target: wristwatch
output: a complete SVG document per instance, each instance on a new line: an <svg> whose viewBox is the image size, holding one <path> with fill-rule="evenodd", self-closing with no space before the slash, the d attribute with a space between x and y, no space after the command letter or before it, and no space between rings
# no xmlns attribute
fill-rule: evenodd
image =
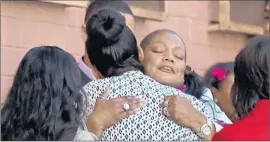
<svg viewBox="0 0 270 142"><path fill-rule="evenodd" d="M214 125L212 121L208 119L207 118L207 123L201 126L203 127L200 128L200 132L196 134L202 138L205 138L210 135L213 128L213 124Z"/></svg>

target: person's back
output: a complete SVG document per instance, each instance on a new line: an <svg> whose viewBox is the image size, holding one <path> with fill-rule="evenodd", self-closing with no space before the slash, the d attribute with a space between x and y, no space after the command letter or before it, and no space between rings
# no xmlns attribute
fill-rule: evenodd
<svg viewBox="0 0 270 142"><path fill-rule="evenodd" d="M101 140L201 140L197 135L188 128L185 128L176 124L172 121L167 119L163 114L163 108L161 105L164 100L164 96L173 94L183 96L189 99L198 110L206 115L211 121L210 111L206 110L205 105L194 97L186 95L176 89L166 86L160 84L151 78L142 73L143 67L138 59L143 57L140 51L141 49L137 48L137 42L131 30L125 25L124 18L119 14L110 10L101 10L88 21L87 26L87 33L89 38L87 39L86 44L88 53L91 60L98 70L105 78L88 83L83 89L85 95L83 121L85 122L88 117L91 113L97 99L100 99L99 96L107 87L110 87L110 93L109 98L112 98L124 96L136 96L141 97L147 100L146 104L139 113L124 119L107 129L102 133ZM129 113L129 99L127 102L119 105L124 105L122 110L123 114Z"/></svg>
<svg viewBox="0 0 270 142"><path fill-rule="evenodd" d="M262 141L270 140L269 130L269 109L269 95L270 97L269 88L269 67L267 64L267 58L269 55L270 40L269 36L258 36L249 40L245 46L238 54L235 58L234 71L234 81L232 86L230 95L232 104L227 104L234 109L233 115L234 113L236 120L233 124L227 126L219 132L215 134L212 140L214 141L221 140L229 140L238 141L251 140Z"/></svg>
<svg viewBox="0 0 270 142"><path fill-rule="evenodd" d="M218 133L214 136L214 140L222 140L227 141L231 140L235 141L238 140L245 141L243 140L250 141L265 141L270 140L270 136L269 131L270 133L269 122L269 118L270 120L269 113L270 112L269 105L270 105L269 100L263 100L258 103L254 108L252 112L251 112L240 120L235 121L232 125L227 125L223 131L221 132L223 133ZM240 133L236 136L235 133Z"/></svg>
<svg viewBox="0 0 270 142"><path fill-rule="evenodd" d="M212 119L208 110L207 111L205 105L194 97L189 95L187 95L176 89L168 86L163 85L157 82L153 79L145 75L139 71L129 71L122 75L93 81L89 83L83 88L86 94L86 100L88 100L87 107L83 109L88 111L84 115L84 121L86 121L92 110L95 104L95 100L99 99L99 95L108 87L110 87L110 94L109 98L112 98L124 96L137 96L146 100L147 102L143 108L136 114L122 120L115 125L109 128L104 130L100 139L101 140L111 140L124 141L131 140L129 141L139 140L146 141L173 140L177 141L196 140L201 140L191 129L177 125L175 122L168 119L163 115L163 108L161 105L164 100L164 96L171 94L178 95L186 98L191 101L195 108L207 116Z"/></svg>
<svg viewBox="0 0 270 142"><path fill-rule="evenodd" d="M6 141L44 141L67 140L73 140L75 136L80 123L79 115L81 114L82 96L78 93L81 85L79 68L77 67L75 59L70 54L55 46L42 46L32 48L23 58L19 66L5 104L1 111L1 140Z"/></svg>

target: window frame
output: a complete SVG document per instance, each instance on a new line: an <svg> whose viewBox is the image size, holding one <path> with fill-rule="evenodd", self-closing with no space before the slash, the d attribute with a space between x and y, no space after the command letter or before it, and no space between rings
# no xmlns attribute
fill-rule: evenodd
<svg viewBox="0 0 270 142"><path fill-rule="evenodd" d="M210 32L225 31L241 33L249 35L263 35L264 33L264 28L260 26L251 25L237 22L231 21L230 16L230 1L218 1L219 8L218 15L219 16L218 23L214 23L209 25L209 30Z"/></svg>
<svg viewBox="0 0 270 142"><path fill-rule="evenodd" d="M165 21L167 18L167 4L166 0L162 0L164 3L164 11L160 11L150 10L148 9L130 5L130 7L135 16L136 17L149 19L159 21ZM39 0L42 2L46 2L51 3L60 4L68 6L81 7L86 8L89 2L91 2L91 0L87 1L55 1Z"/></svg>

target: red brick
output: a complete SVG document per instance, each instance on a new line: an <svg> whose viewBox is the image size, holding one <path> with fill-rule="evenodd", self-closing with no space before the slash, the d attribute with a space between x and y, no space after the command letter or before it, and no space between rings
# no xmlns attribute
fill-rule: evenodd
<svg viewBox="0 0 270 142"><path fill-rule="evenodd" d="M83 23L84 25L84 21L86 10L86 8L77 8L78 13L77 14L77 25L80 27Z"/></svg>
<svg viewBox="0 0 270 142"><path fill-rule="evenodd" d="M65 12L66 16L65 14L66 20L66 25L70 26L74 26L78 27L80 26L78 22L78 8L76 7L65 7Z"/></svg>
<svg viewBox="0 0 270 142"><path fill-rule="evenodd" d="M210 47L211 51L212 58L214 59L214 62L211 63L214 63L224 61L232 61L234 60L236 55L238 54L238 50L230 50L225 48L215 47Z"/></svg>
<svg viewBox="0 0 270 142"><path fill-rule="evenodd" d="M22 58L23 58L27 51L26 49L18 48L11 48L1 47L1 75L13 76L17 70L17 69Z"/></svg>
<svg viewBox="0 0 270 142"><path fill-rule="evenodd" d="M136 21L134 33L136 37L138 43L142 42L141 41L144 37L145 36L150 32L148 31L147 31L145 27L145 22L146 20L142 18L135 17L135 23ZM142 30L142 28L145 29L145 30Z"/></svg>
<svg viewBox="0 0 270 142"><path fill-rule="evenodd" d="M186 44L189 44L190 40L189 35L189 20L187 18L183 18L177 17L168 16L168 18L167 20L162 22L149 20L145 20L143 27L139 28L142 29L143 29L145 34L143 37L150 33L151 32L160 29L168 29L176 32L182 37Z"/></svg>
<svg viewBox="0 0 270 142"><path fill-rule="evenodd" d="M13 81L13 77L1 76L1 105L4 101L5 102L7 96L10 88L12 85Z"/></svg>
<svg viewBox="0 0 270 142"><path fill-rule="evenodd" d="M2 28L1 26L2 41L1 45L6 45L1 54L1 62L3 66L2 70L2 74L10 76L14 73L20 60L11 58L12 57L17 57L22 58L24 49L12 48L19 46L31 48L31 47L41 45L57 45L73 54L77 60L84 54L84 44L81 38L80 27L84 20L85 8L67 7L63 5L39 2L13 1L3 1L1 7ZM149 19L140 18L136 17L136 24L135 33L139 43L143 37L154 30L167 28L173 30L183 37L184 40L187 45L188 57L188 62L193 68L201 73L211 65L216 62L234 59L234 57L247 41L247 36L243 34L228 33L224 32L208 33L207 28L209 7L208 2L202 1L167 1L168 7L168 19L162 22ZM10 50L7 46L11 46Z"/></svg>
<svg viewBox="0 0 270 142"><path fill-rule="evenodd" d="M21 30L21 37L20 46L23 47L31 48L35 46L37 46L41 44L43 44L39 42L46 39L43 39L43 37L40 37L38 30L38 23L36 22L30 21L20 20L20 26L19 26Z"/></svg>
<svg viewBox="0 0 270 142"><path fill-rule="evenodd" d="M44 2L36 1L4 1L3 3L2 1L1 10L3 6L3 9L1 15L9 16L27 20L35 21L46 22L64 25L69 25L76 26L77 24L77 19L76 21L77 16L77 12L72 10L71 11L64 9L67 7L64 5L60 4L56 4Z"/></svg>
<svg viewBox="0 0 270 142"><path fill-rule="evenodd" d="M236 52L240 49L244 47L244 46L248 40L248 37L246 35L237 33L225 32L212 32L214 33L209 33L209 46L215 48L222 48L228 50L235 50Z"/></svg>
<svg viewBox="0 0 270 142"><path fill-rule="evenodd" d="M205 46L192 45L187 47L187 64L188 64L194 69L202 69L212 64L211 61L216 60L212 58L212 49Z"/></svg>
<svg viewBox="0 0 270 142"><path fill-rule="evenodd" d="M20 45L20 20L13 18L2 16L1 17L1 45L8 46L15 46L15 47Z"/></svg>
<svg viewBox="0 0 270 142"><path fill-rule="evenodd" d="M174 16L179 16L193 18L203 20L207 20L209 19L209 15L208 8L209 1L166 1L167 7L167 11L169 15Z"/></svg>
<svg viewBox="0 0 270 142"><path fill-rule="evenodd" d="M71 53L74 54L79 55L83 55L85 51L84 48L85 50L85 44L81 36L81 32L80 28L75 28L67 27L65 31L65 38L66 50Z"/></svg>
<svg viewBox="0 0 270 142"><path fill-rule="evenodd" d="M58 25L54 24L46 23L41 23L25 21L21 22L22 36L21 46L31 48L35 46L46 45L54 45L64 49L74 54L80 55L84 54L84 44L81 37L81 32L79 27L77 28Z"/></svg>
<svg viewBox="0 0 270 142"><path fill-rule="evenodd" d="M85 12L85 8L73 7L66 7L65 10L67 16L66 17L66 22L67 20L66 24L70 26L81 27L82 24L84 24L84 17L86 10Z"/></svg>
<svg viewBox="0 0 270 142"><path fill-rule="evenodd" d="M225 48L217 48L219 47L214 48L210 48L206 46L193 45L193 46L187 48L187 62L193 69L198 70L202 70L202 72L212 65L216 63L217 62L233 61L238 52L237 50L228 50Z"/></svg>
<svg viewBox="0 0 270 142"><path fill-rule="evenodd" d="M208 38L208 21L204 21L190 20L190 36L192 44L205 45L209 45Z"/></svg>
<svg viewBox="0 0 270 142"><path fill-rule="evenodd" d="M21 46L31 48L35 46L46 45L53 45L58 46L64 49L65 49L66 44L65 37L67 36L66 34L66 30L65 26L62 26L54 24L40 22L26 21L22 21L20 26L21 26L22 31L21 40Z"/></svg>

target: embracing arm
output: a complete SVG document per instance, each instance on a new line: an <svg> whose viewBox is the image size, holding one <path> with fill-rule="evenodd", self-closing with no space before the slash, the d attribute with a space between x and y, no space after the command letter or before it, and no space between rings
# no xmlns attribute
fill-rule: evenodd
<svg viewBox="0 0 270 142"><path fill-rule="evenodd" d="M76 135L74 139L75 141L88 140L94 141L98 141L98 137L93 133L92 133L87 130L87 126L85 124L81 124L83 125L79 127Z"/></svg>
<svg viewBox="0 0 270 142"><path fill-rule="evenodd" d="M201 107L201 109L199 112L188 99L184 97L176 96L166 96L165 99L166 100L168 101L168 108L169 118L173 118L177 124L190 128L196 133L198 133L201 131L201 127L205 124L207 124L207 119L212 120L211 114L206 113L210 111L206 110L206 107ZM215 128L216 127L212 124L211 128L212 127L210 135L207 135L209 136L202 138L205 140L211 140L216 131Z"/></svg>
<svg viewBox="0 0 270 142"><path fill-rule="evenodd" d="M211 122L209 125L211 126L211 133L205 137L203 137L203 141L204 140L210 141L215 134L216 132L216 124L211 120L214 120L205 113L204 114L199 111L198 110L194 108L193 115L192 119L190 120L189 125L192 130L197 133L200 133L201 131L202 126L208 123L208 121L212 121ZM206 108L202 108L201 112L207 112L207 110L202 110ZM182 121L178 122L179 123Z"/></svg>
<svg viewBox="0 0 270 142"><path fill-rule="evenodd" d="M129 96L121 97L110 99L108 99L109 93L109 89L106 89L102 96L97 99L89 116L83 116L87 118L87 120L83 122L86 123L88 131L92 132L93 133L98 137L100 137L104 129L105 129L115 124L119 121L125 118L138 112L140 109L145 103L144 99L137 98L134 96ZM128 112L124 110L123 105L123 104L127 103L127 101L130 106L130 110Z"/></svg>

